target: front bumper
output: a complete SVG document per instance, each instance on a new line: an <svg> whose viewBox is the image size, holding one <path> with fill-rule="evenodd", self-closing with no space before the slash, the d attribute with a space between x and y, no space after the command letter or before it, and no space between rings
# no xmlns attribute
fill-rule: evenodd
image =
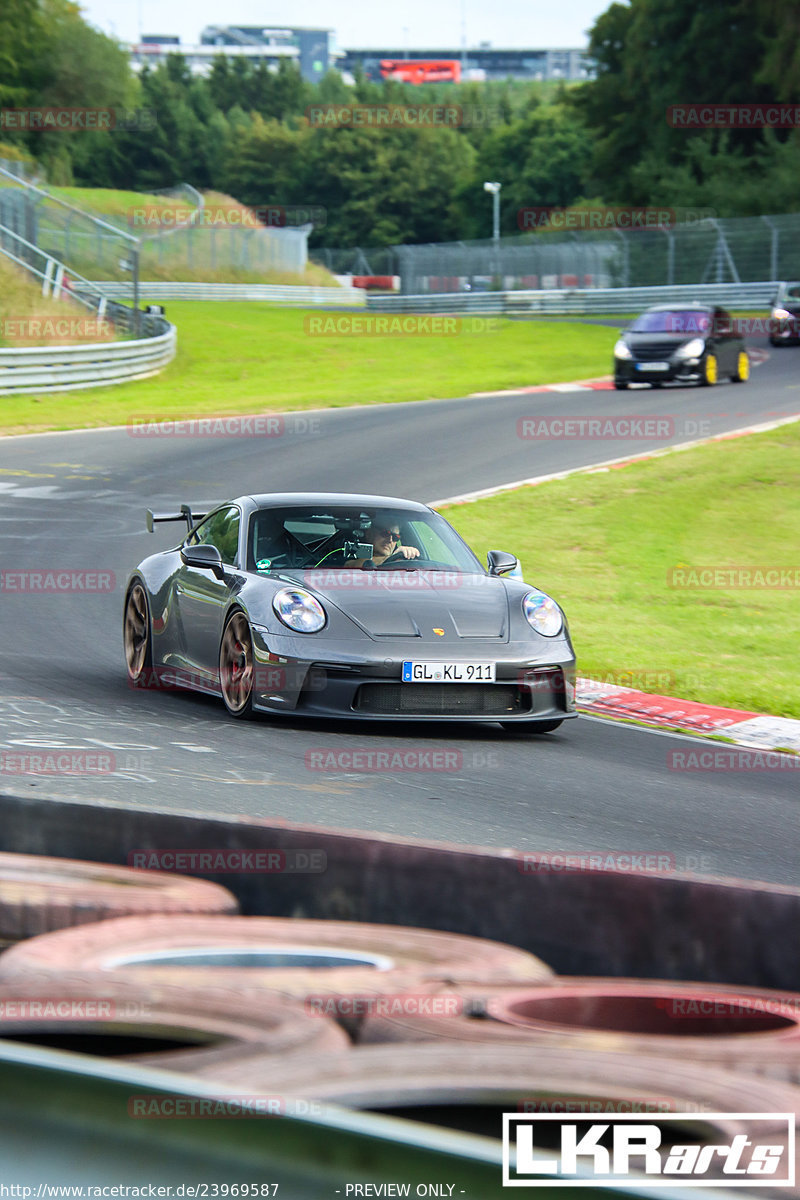
<svg viewBox="0 0 800 1200"><path fill-rule="evenodd" d="M702 357L695 359L663 359L667 364L667 369L652 369L652 363L634 359L621 359L614 357L614 374L615 382L633 383L676 382L687 383L700 381L702 377Z"/></svg>
<svg viewBox="0 0 800 1200"><path fill-rule="evenodd" d="M538 658L520 652L530 648L495 642L471 643L468 655L463 648L424 648L398 644L395 639L376 647L374 656L353 653L352 645L335 654L323 641L268 635L254 628L255 709L272 714L281 712L307 718L336 717L370 721L494 721L532 723L577 716L575 705L575 657L568 639L560 637ZM406 660L495 661L496 683L441 684L401 682L402 662Z"/></svg>

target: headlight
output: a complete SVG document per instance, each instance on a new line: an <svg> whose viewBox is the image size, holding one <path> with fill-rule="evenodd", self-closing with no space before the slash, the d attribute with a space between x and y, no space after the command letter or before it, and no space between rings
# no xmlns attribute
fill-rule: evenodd
<svg viewBox="0 0 800 1200"><path fill-rule="evenodd" d="M694 358L702 355L705 348L705 342L700 338L695 338L680 346L675 352L675 356L681 358Z"/></svg>
<svg viewBox="0 0 800 1200"><path fill-rule="evenodd" d="M561 632L563 625L563 617L559 606L549 597L542 593L532 592L525 596L522 603L525 616L528 622L535 631L551 638Z"/></svg>
<svg viewBox="0 0 800 1200"><path fill-rule="evenodd" d="M304 633L316 633L325 626L327 619L325 610L315 597L303 589L284 589L278 592L273 599L273 608L278 617L286 626L294 631Z"/></svg>
<svg viewBox="0 0 800 1200"><path fill-rule="evenodd" d="M623 339L619 339L614 346L614 357L621 359L630 359L632 356L630 349Z"/></svg>
<svg viewBox="0 0 800 1200"><path fill-rule="evenodd" d="M784 321L793 319L793 315L786 309L778 307L772 310L772 317L775 319Z"/></svg>

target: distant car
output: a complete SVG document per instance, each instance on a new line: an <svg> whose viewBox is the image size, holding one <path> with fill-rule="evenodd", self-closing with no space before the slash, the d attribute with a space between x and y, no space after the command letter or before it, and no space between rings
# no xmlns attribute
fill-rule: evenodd
<svg viewBox="0 0 800 1200"><path fill-rule="evenodd" d="M133 572L126 587L123 637L128 676L134 688L182 687L221 697L231 717L247 717L255 710L281 717L408 721L496 721L511 731L536 734L554 731L566 718L575 717L575 659L566 620L558 604L538 588L514 577L519 562L511 553L489 551L486 569L444 518L420 502L358 494L286 493L238 497L205 514L192 513L188 505L166 515L148 512L147 521L186 521L187 532L179 546L147 557ZM384 552L372 553L377 540Z"/></svg>
<svg viewBox="0 0 800 1200"><path fill-rule="evenodd" d="M772 304L770 318L770 344L776 346L800 343L800 282L782 282Z"/></svg>
<svg viewBox="0 0 800 1200"><path fill-rule="evenodd" d="M749 378L750 364L743 337L736 331L730 314L718 306L697 304L655 306L645 311L622 333L614 348L614 386L622 391L634 382L646 382L657 388L669 381L715 385L722 376L741 383Z"/></svg>

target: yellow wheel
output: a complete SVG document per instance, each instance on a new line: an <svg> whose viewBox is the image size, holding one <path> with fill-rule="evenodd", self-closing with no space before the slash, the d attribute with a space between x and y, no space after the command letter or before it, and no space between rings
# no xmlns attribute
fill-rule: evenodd
<svg viewBox="0 0 800 1200"><path fill-rule="evenodd" d="M716 356L709 352L704 360L703 367L703 374L702 383L707 386L712 386L716 384L718 380L718 362Z"/></svg>
<svg viewBox="0 0 800 1200"><path fill-rule="evenodd" d="M741 350L738 355L737 360L737 369L735 374L731 377L733 382L743 382L748 380L750 375L750 369L749 356L745 350Z"/></svg>

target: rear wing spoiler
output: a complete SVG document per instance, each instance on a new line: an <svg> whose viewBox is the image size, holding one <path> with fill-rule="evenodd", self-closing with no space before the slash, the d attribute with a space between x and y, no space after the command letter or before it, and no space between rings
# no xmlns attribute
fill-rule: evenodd
<svg viewBox="0 0 800 1200"><path fill-rule="evenodd" d="M208 514L204 512L193 512L188 504L182 504L178 513L156 513L150 509L146 509L146 526L149 533L154 532L154 525L158 523L182 521L186 522L188 531L190 531L196 523Z"/></svg>

